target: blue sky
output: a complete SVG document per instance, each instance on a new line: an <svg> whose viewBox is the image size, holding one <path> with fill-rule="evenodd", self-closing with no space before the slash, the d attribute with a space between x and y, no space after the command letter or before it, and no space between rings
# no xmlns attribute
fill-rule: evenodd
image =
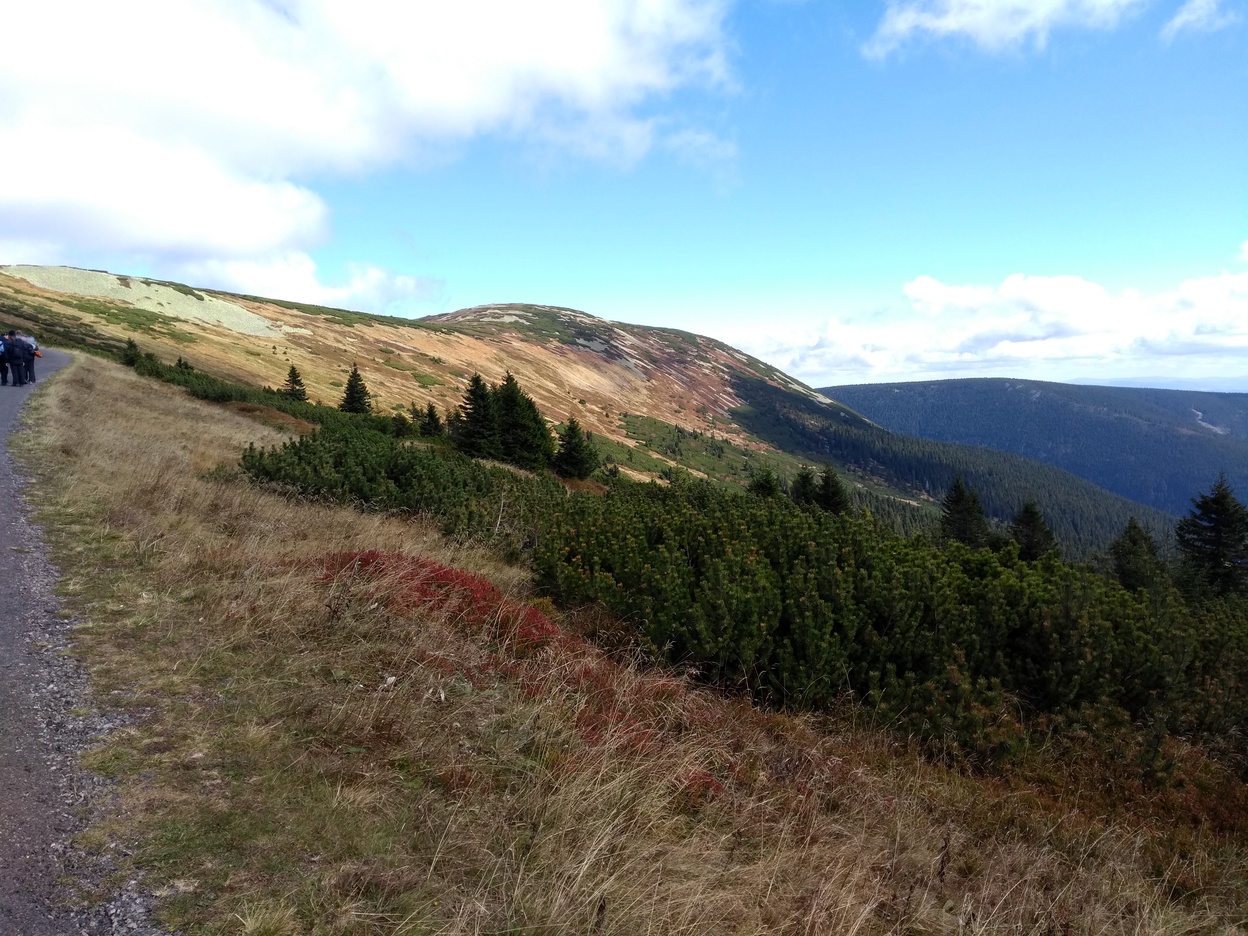
<svg viewBox="0 0 1248 936"><path fill-rule="evenodd" d="M814 385L966 375L1248 389L1248 0L909 0L833 3L822 0L482 0L394 5L371 0L135 0L120 6L49 2L11 15L12 52L0 60L0 263L65 263L396 314L421 315L490 302L522 301L569 306L616 320L678 327L725 339Z"/></svg>

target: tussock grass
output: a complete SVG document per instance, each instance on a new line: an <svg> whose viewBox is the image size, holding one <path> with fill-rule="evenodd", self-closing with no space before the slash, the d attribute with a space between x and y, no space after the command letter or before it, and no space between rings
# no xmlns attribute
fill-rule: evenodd
<svg viewBox="0 0 1248 936"><path fill-rule="evenodd" d="M15 443L37 476L36 491L70 607L79 613L78 647L101 698L133 713L133 721L89 755L92 766L120 779L120 810L89 839L132 849L171 924L195 933L296 934L1144 933L1244 933L1243 832L1178 823L1175 797L1213 796L1238 787L1190 751L1171 752L1188 770L1185 790L1122 796L1072 751L1038 753L1027 777L977 779L924 762L910 745L864 723L854 709L818 720L763 713L604 653L568 631L524 640L497 615L470 614L461 603L407 600L413 578L395 566L368 573L328 557L367 551L429 559L482 576L515 601L526 599L525 572L403 519L284 499L246 486L232 467L245 443L272 444L281 434L233 411L207 406L102 360L82 359L33 399L32 427Z"/></svg>

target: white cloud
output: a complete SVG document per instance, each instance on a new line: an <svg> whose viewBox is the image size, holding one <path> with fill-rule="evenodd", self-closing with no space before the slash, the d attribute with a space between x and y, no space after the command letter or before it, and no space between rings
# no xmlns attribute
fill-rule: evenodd
<svg viewBox="0 0 1248 936"><path fill-rule="evenodd" d="M1039 277L1014 274L997 285L950 285L928 276L919 276L903 287L908 307L900 312L880 312L832 318L822 328L777 337L774 323L769 323L767 334L735 335L738 345L813 385L940 377L1003 375L1058 380L1160 377L1240 378L1248 369L1248 273L1226 274L1188 280L1167 291L1149 295L1133 289L1114 292L1078 276Z"/></svg>
<svg viewBox="0 0 1248 936"><path fill-rule="evenodd" d="M1150 0L889 0L885 14L875 33L862 49L868 57L883 58L914 38L964 38L989 51L1001 51L1031 42L1038 47L1044 46L1051 31L1058 28L1110 29L1147 4Z"/></svg>
<svg viewBox="0 0 1248 936"><path fill-rule="evenodd" d="M305 253L292 251L259 259L211 260L192 261L179 266L179 273L186 281L227 290L334 307L366 310L383 314L403 315L412 313L418 304L436 299L445 285L438 279L395 275L373 265L353 265L348 268L348 282L335 286L324 284L313 259Z"/></svg>
<svg viewBox="0 0 1248 936"><path fill-rule="evenodd" d="M141 254L155 263L270 258L304 251L327 236L327 206L303 179L366 171L488 134L625 163L642 158L664 135L646 108L684 86L720 87L728 80L722 24L728 0L467 0L397 4L375 0L137 0L118 5L76 0L46 0L5 10L7 43L0 61L0 242L41 242L43 254L73 255L104 248Z"/></svg>
<svg viewBox="0 0 1248 936"><path fill-rule="evenodd" d="M1239 15L1221 9L1221 0L1187 0L1172 19L1168 21L1161 31L1161 37L1167 42L1172 41L1180 32L1213 32L1231 25L1239 20Z"/></svg>
<svg viewBox="0 0 1248 936"><path fill-rule="evenodd" d="M1240 259L1244 261L1244 262L1248 262L1248 241L1246 241L1240 245Z"/></svg>

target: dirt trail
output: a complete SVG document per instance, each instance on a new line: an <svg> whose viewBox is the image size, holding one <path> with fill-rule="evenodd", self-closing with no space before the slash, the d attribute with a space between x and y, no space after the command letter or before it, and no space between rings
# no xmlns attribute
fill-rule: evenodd
<svg viewBox="0 0 1248 936"><path fill-rule="evenodd" d="M62 619L54 589L57 573L50 563L41 530L30 519L30 508L24 498L25 481L5 448L0 453L0 503L6 505L0 527L0 742L0 933L4 936L99 936L156 933L147 922L147 902L132 881L110 900L87 909L71 905L79 886L91 887L114 869L115 858L86 858L70 841L107 797L107 783L78 766L79 755L99 737L117 725L91 707L85 672L63 652L70 646L72 622ZM14 431L38 431L38 426L20 429L21 408L36 386L0 386L0 433L6 439ZM36 362L38 379L44 379L71 361L68 354L43 348L44 359Z"/></svg>

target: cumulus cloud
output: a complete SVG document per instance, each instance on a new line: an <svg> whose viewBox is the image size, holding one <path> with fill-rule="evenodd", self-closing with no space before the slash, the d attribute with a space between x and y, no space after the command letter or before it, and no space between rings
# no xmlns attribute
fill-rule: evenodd
<svg viewBox="0 0 1248 936"><path fill-rule="evenodd" d="M1213 32L1231 25L1239 20L1239 15L1222 9L1221 0L1188 0L1166 24L1161 31L1161 36L1167 43L1183 32Z"/></svg>
<svg viewBox="0 0 1248 936"><path fill-rule="evenodd" d="M638 160L665 137L648 106L681 88L722 86L728 75L721 27L729 0L469 0L398 4L372 0L138 0L118 6L78 0L47 0L6 10L7 45L0 59L0 242L42 243L42 254L70 254L99 248L138 251L160 263L294 256L327 236L329 212L306 179L367 171L490 133L614 161Z"/></svg>
<svg viewBox="0 0 1248 936"><path fill-rule="evenodd" d="M1061 28L1109 29L1147 5L1148 0L889 0L885 14L875 33L862 49L868 57L883 58L912 40L924 38L963 38L989 51L1000 51L1030 43L1043 48L1052 30Z"/></svg>
<svg viewBox="0 0 1248 936"><path fill-rule="evenodd" d="M418 305L438 298L444 287L443 281L432 278L395 275L374 265L356 264L348 266L347 281L339 285L326 285L319 274L314 260L307 253L292 251L260 259L208 260L192 261L180 265L179 272L186 280L223 289L327 306L369 310L386 314L404 315L412 313Z"/></svg>
<svg viewBox="0 0 1248 936"><path fill-rule="evenodd" d="M771 323L766 334L736 336L738 345L813 385L950 376L1009 376L1056 380L1164 377L1240 378L1248 368L1248 272L1187 280L1169 290L1150 295L1136 290L1111 291L1082 277L1011 275L997 285L949 285L929 276L919 276L904 286L904 308L831 318L820 328L778 337Z"/></svg>

